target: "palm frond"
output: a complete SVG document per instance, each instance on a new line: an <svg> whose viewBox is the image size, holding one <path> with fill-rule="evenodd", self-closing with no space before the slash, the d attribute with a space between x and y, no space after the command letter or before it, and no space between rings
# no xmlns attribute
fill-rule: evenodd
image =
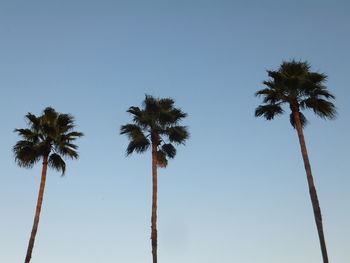
<svg viewBox="0 0 350 263"><path fill-rule="evenodd" d="M189 137L189 135L188 130L186 126L174 126L166 129L165 132L168 137L170 141L170 142L174 142L178 144L184 144L185 142Z"/></svg>
<svg viewBox="0 0 350 263"><path fill-rule="evenodd" d="M256 92L254 95L257 97L264 95L269 95L271 92L271 88L265 88L263 89L262 89ZM266 85L268 85L272 82L266 81L262 82Z"/></svg>
<svg viewBox="0 0 350 263"><path fill-rule="evenodd" d="M75 144L70 143L66 141L63 143L59 145L61 146L62 145L64 147L68 147L76 150L77 148L78 150L78 146Z"/></svg>
<svg viewBox="0 0 350 263"><path fill-rule="evenodd" d="M40 118L36 117L34 114L28 113L26 116L26 117L28 121L28 123L31 129L35 132L37 132L39 130L40 126Z"/></svg>
<svg viewBox="0 0 350 263"><path fill-rule="evenodd" d="M281 73L277 71L273 71L267 70L268 76L274 80L275 81L280 81L278 80L282 79Z"/></svg>
<svg viewBox="0 0 350 263"><path fill-rule="evenodd" d="M72 132L68 133L65 133L60 135L59 140L63 142L69 142L74 141L79 137L85 136L84 135L84 133L80 132Z"/></svg>
<svg viewBox="0 0 350 263"><path fill-rule="evenodd" d="M71 130L75 127L74 122L74 117L69 114L59 114L56 121L56 124L59 131L59 133L63 133L67 132Z"/></svg>
<svg viewBox="0 0 350 263"><path fill-rule="evenodd" d="M300 106L304 109L312 109L316 115L317 115L322 118L327 119L335 119L337 114L337 112L334 104L333 103L319 98L311 97L304 100L300 103Z"/></svg>
<svg viewBox="0 0 350 263"><path fill-rule="evenodd" d="M187 116L187 114L185 113L180 109L175 108L169 111L160 111L159 114L158 120L159 122L162 126L171 125L177 124L179 121Z"/></svg>
<svg viewBox="0 0 350 263"><path fill-rule="evenodd" d="M274 80L264 81L263 80L263 84L268 87L255 92L255 96L259 97L263 96L263 103L276 104L281 102L285 102L289 101L285 94L285 90L281 81L280 80L272 79Z"/></svg>
<svg viewBox="0 0 350 263"><path fill-rule="evenodd" d="M80 137L84 136L84 133L80 132L74 132L76 131L65 134L68 138L69 136L71 141L72 140L71 137Z"/></svg>
<svg viewBox="0 0 350 263"><path fill-rule="evenodd" d="M146 151L149 148L150 144L148 140L147 139L145 140L140 139L138 140L133 140L129 142L126 152L127 152L127 155L129 155L133 153L135 150L138 153L142 153Z"/></svg>
<svg viewBox="0 0 350 263"><path fill-rule="evenodd" d="M182 119L188 116L188 114L184 112L180 109L179 108L175 108L170 111L170 112L173 117L173 123L177 123L178 122Z"/></svg>
<svg viewBox="0 0 350 263"><path fill-rule="evenodd" d="M145 151L149 148L150 144L149 140L147 138L142 131L142 129L138 126L134 124L129 124L121 126L121 129L120 134L126 134L130 140L130 142L127 148L127 155L129 155L135 151L139 153L141 153Z"/></svg>
<svg viewBox="0 0 350 263"><path fill-rule="evenodd" d="M152 126L152 122L150 116L149 118L149 114L143 110L141 110L137 107L131 106L127 111L127 112L132 114L133 116L133 121L138 125L145 129L150 126Z"/></svg>
<svg viewBox="0 0 350 263"><path fill-rule="evenodd" d="M271 89L270 89L268 94L265 90L265 95L263 99L263 103L266 103L275 104L282 100L282 94L280 94L277 90Z"/></svg>
<svg viewBox="0 0 350 263"><path fill-rule="evenodd" d="M34 143L38 141L39 139L39 134L30 129L15 129L14 131L16 132L25 139L29 141Z"/></svg>
<svg viewBox="0 0 350 263"><path fill-rule="evenodd" d="M318 84L322 83L326 81L328 77L326 74L322 73L313 72L309 72L308 75L309 80L313 83Z"/></svg>
<svg viewBox="0 0 350 263"><path fill-rule="evenodd" d="M40 160L41 156L36 147L36 144L30 141L25 140L21 140L17 142L13 148L13 151L15 156L15 160L16 162L20 167L31 168Z"/></svg>
<svg viewBox="0 0 350 263"><path fill-rule="evenodd" d="M72 159L78 159L79 155L77 151L74 150L79 147L73 144L67 145L68 144L61 146L54 147L56 148L54 149L64 157L68 157Z"/></svg>
<svg viewBox="0 0 350 263"><path fill-rule="evenodd" d="M163 99L159 99L158 102L162 110L169 111L172 109L174 104L174 100L170 98L161 98Z"/></svg>
<svg viewBox="0 0 350 263"><path fill-rule="evenodd" d="M335 96L325 89L327 88L323 86L316 86L318 87L314 87L311 91L308 91L308 96L317 98L318 97L329 99L335 99Z"/></svg>
<svg viewBox="0 0 350 263"><path fill-rule="evenodd" d="M120 134L126 134L130 140L133 140L141 137L145 137L145 136L142 130L138 125L132 124L125 124L127 125L122 125L120 130Z"/></svg>
<svg viewBox="0 0 350 263"><path fill-rule="evenodd" d="M49 166L50 167L60 172L62 172L62 177L65 173L66 167L66 165L62 158L58 154L54 153L49 156L48 164Z"/></svg>
<svg viewBox="0 0 350 263"><path fill-rule="evenodd" d="M140 107L135 107L133 106L131 107L126 111L136 116L140 116L142 114L140 109L138 108Z"/></svg>
<svg viewBox="0 0 350 263"><path fill-rule="evenodd" d="M161 147L162 151L166 154L166 156L172 159L174 158L176 154L176 150L174 146L173 145L169 143L170 144L163 144Z"/></svg>
<svg viewBox="0 0 350 263"><path fill-rule="evenodd" d="M281 65L278 72L284 75L289 78L292 77L298 77L307 75L310 69L310 66L308 62L304 61L297 61L293 60L291 61L284 61Z"/></svg>
<svg viewBox="0 0 350 263"><path fill-rule="evenodd" d="M43 114L41 118L42 120L48 124L52 124L52 125L56 122L58 115L58 114L52 107L48 107L44 109Z"/></svg>
<svg viewBox="0 0 350 263"><path fill-rule="evenodd" d="M53 124L50 120L45 119L44 117L41 123L41 128L40 126L43 136L47 138L48 137L50 137L52 139L56 137L57 135L58 130L54 122Z"/></svg>
<svg viewBox="0 0 350 263"><path fill-rule="evenodd" d="M263 116L264 117L268 120L270 120L274 119L275 116L283 113L284 112L280 105L278 104L269 104L265 105L261 105L256 108L255 113L255 117L259 117Z"/></svg>
<svg viewBox="0 0 350 263"><path fill-rule="evenodd" d="M146 112L154 113L159 111L160 109L159 100L158 100L152 96L148 95L145 95L145 98L143 104Z"/></svg>

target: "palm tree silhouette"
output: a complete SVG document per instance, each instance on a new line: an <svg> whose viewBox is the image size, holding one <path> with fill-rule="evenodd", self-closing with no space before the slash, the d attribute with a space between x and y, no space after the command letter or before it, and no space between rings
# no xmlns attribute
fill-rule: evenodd
<svg viewBox="0 0 350 263"><path fill-rule="evenodd" d="M153 263L157 263L157 167L166 167L168 163L167 158L174 158L176 154L176 150L172 143L179 144L183 144L189 136L187 127L178 125L181 120L188 115L181 110L174 107L174 101L169 98L159 99L146 95L143 105L143 109L136 107L131 107L126 111L133 115L133 120L134 124L128 124L121 126L120 134L126 134L130 141L126 151L128 156L134 152L141 153L146 152L151 146L152 152L152 199L151 236Z"/></svg>
<svg viewBox="0 0 350 263"><path fill-rule="evenodd" d="M42 116L37 117L29 112L26 116L29 125L29 129L14 129L23 139L17 142L13 149L15 156L15 160L20 167L31 168L42 159L43 162L41 180L36 209L33 226L26 254L25 263L30 263L32 252L38 227L45 186L47 169L48 166L58 171L62 171L62 177L65 173L66 165L62 157L69 157L73 159L78 159L78 154L76 151L78 145L72 144L77 137L83 136L83 133L73 131L75 126L73 117L68 114L61 114L56 112L53 108L47 107L43 112Z"/></svg>
<svg viewBox="0 0 350 263"><path fill-rule="evenodd" d="M328 100L336 98L327 91L327 87L323 85L327 78L325 74L310 71L310 66L308 62L298 62L293 60L289 62L283 62L278 71L267 71L270 78L271 79L262 83L266 85L266 88L256 92L255 96L262 96L264 104L257 107L255 113L256 117L263 117L271 121L275 116L283 113L282 105L287 104L291 110L290 117L290 123L297 131L308 182L310 196L313 208L314 216L318 232L323 260L324 263L328 263L328 258L323 229L321 212L316 190L314 183L303 132L303 128L307 123L307 119L300 110L310 109L318 116L325 119L334 119L336 116L336 110L334 104Z"/></svg>

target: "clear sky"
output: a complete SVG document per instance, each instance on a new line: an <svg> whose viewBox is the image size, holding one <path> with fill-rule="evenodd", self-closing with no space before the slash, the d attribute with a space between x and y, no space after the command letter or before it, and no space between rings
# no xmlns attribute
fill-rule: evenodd
<svg viewBox="0 0 350 263"><path fill-rule="evenodd" d="M40 224L32 259L32 263L76 263L117 262L132 263L151 262L150 222L151 208L151 153L126 157L127 137L119 135L119 127L132 119L125 111L131 106L140 106L145 94L174 98L177 105L190 115L182 123L189 126L191 137L186 145L178 147L178 155L167 168L159 170L159 262L168 263L320 263L321 255L297 135L290 125L287 114L271 122L254 118L254 109L262 101L253 95L267 78L266 69L277 69L284 59L309 60L314 71L325 72L329 77L327 84L331 92L335 94L339 117L334 121L324 121L307 112L310 123L305 133L322 211L330 263L350 263L350 161L350 106L349 71L350 51L350 2L345 0L263 1L186 0L142 1L73 0L47 1L2 0L0 4L0 180L0 263L23 262L32 225L40 178L41 164L30 170L16 167L11 149L18 139L13 129L27 127L24 117L27 112L38 114L48 105L60 112L74 115L78 129L87 135L77 141L81 158L77 161L67 161L67 173L63 179L56 171L49 171Z"/></svg>

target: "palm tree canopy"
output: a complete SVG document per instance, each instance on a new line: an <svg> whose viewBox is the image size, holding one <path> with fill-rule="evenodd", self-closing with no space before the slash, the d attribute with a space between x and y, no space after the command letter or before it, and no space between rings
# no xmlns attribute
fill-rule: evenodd
<svg viewBox="0 0 350 263"><path fill-rule="evenodd" d="M83 136L83 133L74 131L74 119L71 115L58 113L52 107L47 107L39 117L29 113L26 116L29 128L25 129L14 129L22 138L13 148L13 150L17 164L22 167L31 168L41 159L46 156L48 156L48 165L52 168L62 172L64 176L66 166L62 157L68 157L74 159L78 158L77 150L78 146L73 143L77 138Z"/></svg>
<svg viewBox="0 0 350 263"><path fill-rule="evenodd" d="M126 111L133 115L133 124L128 124L121 126L120 134L126 134L130 141L126 151L127 155L134 153L132 152L143 153L151 146L152 142L157 144L157 157L158 165L162 167L167 166L167 158L174 158L176 154L176 150L173 144L184 144L189 135L187 127L179 125L180 121L188 115L180 109L174 107L174 100L167 98L155 98L147 94L143 103L143 108L132 106Z"/></svg>
<svg viewBox="0 0 350 263"><path fill-rule="evenodd" d="M335 99L335 96L330 93L324 83L327 79L327 75L320 73L310 71L310 66L308 62L299 62L294 60L287 62L283 62L278 71L267 71L270 79L262 83L267 87L255 93L256 96L263 96L263 104L257 107L255 113L256 118L262 116L269 120L273 119L277 115L282 114L284 111L282 107L283 104L287 103L292 110L308 109L313 110L315 114L322 118L329 119L334 119L336 116L336 108L330 99ZM307 121L306 117L300 111L300 119L303 127L306 125ZM291 113L290 120L293 127L295 127L294 119Z"/></svg>

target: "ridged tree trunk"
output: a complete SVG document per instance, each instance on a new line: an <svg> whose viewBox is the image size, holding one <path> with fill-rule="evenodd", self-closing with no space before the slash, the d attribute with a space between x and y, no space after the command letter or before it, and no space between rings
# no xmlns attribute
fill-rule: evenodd
<svg viewBox="0 0 350 263"><path fill-rule="evenodd" d="M25 259L25 263L29 263L31 259L33 249L36 235L38 227L43 199L45 186L47 169L48 161L48 155L46 155L43 159L43 163L41 179L40 187L38 197L35 215L34 222L29 242L27 250L26 258Z"/></svg>
<svg viewBox="0 0 350 263"><path fill-rule="evenodd" d="M152 207L151 228L151 235L152 251L153 263L157 263L157 154L158 138L157 134L152 134Z"/></svg>
<svg viewBox="0 0 350 263"><path fill-rule="evenodd" d="M310 196L313 208L314 216L318 232L323 260L324 263L328 263L328 258L326 246L323 229L321 212L318 199L316 190L313 179L310 162L309 161L307 150L305 142L301 123L300 118L299 107L297 106L293 108L292 107L292 111L295 122L296 128L298 135L303 159L306 172L309 189Z"/></svg>

